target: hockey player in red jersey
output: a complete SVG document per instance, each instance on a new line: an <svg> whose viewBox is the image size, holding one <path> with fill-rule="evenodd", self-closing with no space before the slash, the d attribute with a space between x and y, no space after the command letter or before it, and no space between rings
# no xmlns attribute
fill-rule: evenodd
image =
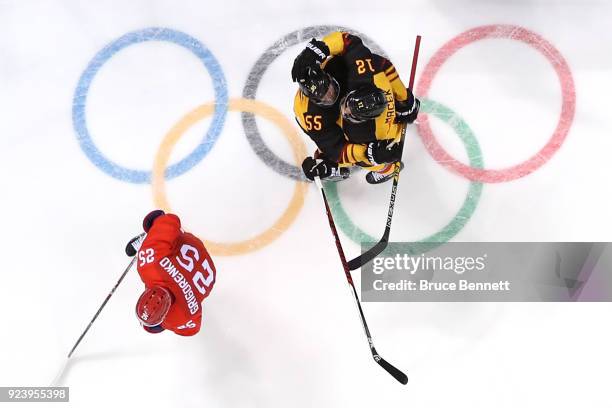
<svg viewBox="0 0 612 408"><path fill-rule="evenodd" d="M201 326L202 310L201 302L210 294L216 279L215 267L210 256L200 239L182 230L179 217L173 214L166 214L161 210L154 210L143 219L143 228L147 234L137 254L137 270L146 287L136 305L136 314L143 328L149 333L158 333L166 329L184 336L192 336L199 332Z"/></svg>

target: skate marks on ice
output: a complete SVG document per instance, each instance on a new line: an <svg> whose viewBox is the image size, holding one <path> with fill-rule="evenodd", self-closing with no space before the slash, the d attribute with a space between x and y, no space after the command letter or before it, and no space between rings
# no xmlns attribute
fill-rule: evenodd
<svg viewBox="0 0 612 408"><path fill-rule="evenodd" d="M410 254L420 254L432 250L449 241L463 229L475 212L483 190L483 183L476 181L470 181L470 185L463 203L456 215L443 227L438 231L426 237L411 243L407 243L403 249ZM484 162L480 146L473 132L466 122L448 107L429 99L423 98L421 108L422 112L434 116L447 124L455 130L466 150L470 165L476 168L483 168ZM336 183L327 183L325 189L334 218L342 231L354 242L359 245L363 242L376 242L378 239L362 230L351 218L342 204Z"/></svg>
<svg viewBox="0 0 612 408"><path fill-rule="evenodd" d="M151 171L136 170L120 166L105 156L95 145L86 121L86 111L88 94L92 83L99 70L114 56L122 50L129 46L149 41L161 41L175 44L189 51L199 59L211 76L216 102L216 106L210 127L198 146L186 157L168 168L166 177L173 178L186 173L204 158L212 148L221 134L227 112L226 108L228 97L227 84L221 66L210 50L205 45L195 38L185 33L167 28L154 27L141 30L130 32L111 42L96 54L80 77L73 97L72 108L72 116L73 126L81 149L93 164L108 175L121 181L138 184L151 182Z"/></svg>
<svg viewBox="0 0 612 408"><path fill-rule="evenodd" d="M553 67L560 83L562 93L561 112L557 126L552 136L545 146L533 156L522 163L503 169L485 169L463 164L451 156L441 145L435 137L427 116L422 117L418 126L419 133L428 151L436 161L452 171L470 180L488 183L497 183L511 181L529 175L545 164L559 150L570 130L574 117L576 106L576 92L573 77L568 64L563 56L551 43L541 36L525 28L512 25L490 25L473 28L460 34L446 43L435 53L426 66L416 87L416 94L422 97L427 97L434 78L444 63L459 50L475 42L486 39L509 39L518 41L528 45L543 55Z"/></svg>
<svg viewBox="0 0 612 408"><path fill-rule="evenodd" d="M386 54L379 45L366 35L358 31L338 25L318 25L303 28L286 34L265 50L252 67L248 75L243 91L242 96L247 99L256 99L258 87L269 66L282 54L289 48L314 37L319 38L336 31L347 31L360 37L364 42L374 53L385 56ZM269 149L266 145L259 131L254 114L247 112L242 112L242 124L249 143L258 157L267 165L278 173L296 180L307 181L300 167L301 162L296 166L286 162ZM288 87L293 85L288 82Z"/></svg>
<svg viewBox="0 0 612 408"><path fill-rule="evenodd" d="M522 27L507 25L492 25L473 28L459 35L445 44L429 61L417 85L416 94L424 98L423 110L447 122L455 129L467 127L456 114L449 112L439 103L425 100L434 77L444 62L461 48L479 40L502 38L517 40L530 45L546 57L555 69L561 83L563 99L561 118L553 136L544 148L529 160L507 169L497 170L486 169L470 154L470 165L460 163L449 155L435 139L427 115L423 115L417 128L427 149L438 163L474 182L497 182L513 180L531 173L544 164L559 149L571 127L575 109L575 92L573 79L566 61L556 48L542 37ZM133 183L148 183L152 173L116 166L95 148L85 122L85 110L88 90L95 75L106 61L126 46L146 41L167 41L185 47L200 59L212 77L216 95L213 122L202 142L190 155L165 171L165 176L171 178L188 171L206 155L220 134L226 116L228 102L226 82L220 67L213 55L198 40L178 31L164 28L150 28L126 34L108 45L96 55L80 78L73 101L73 122L81 147L91 161L110 176ZM243 98L255 101L258 87L268 67L289 48L312 37L320 37L332 31L345 30L361 36L374 52L385 55L381 47L367 36L349 28L336 25L319 25L299 29L285 35L265 50L250 70L243 91ZM305 180L298 164L307 154L302 144L297 155L295 141L291 141L297 166L283 161L265 145L256 123L254 113L247 110L242 112L242 122L247 139L257 156L267 165L280 174L298 181ZM306 187L298 182L290 206L276 223L267 231L252 239L233 244L210 243L214 255L236 255L260 249L278 237L298 215ZM461 208L453 220L437 233L418 241L419 244L436 246L453 238L467 222L476 208L482 186L473 182ZM333 190L336 186L329 186L333 212L344 220L340 224L344 232L356 242L371 240L369 236L354 225L345 213ZM298 138L294 127L279 124L289 139ZM170 207L163 195L154 192L155 202L164 209ZM274 114L274 121L281 122L280 115ZM478 146L474 135L471 145Z"/></svg>
<svg viewBox="0 0 612 408"><path fill-rule="evenodd" d="M203 239L207 248L214 256L230 256L241 255L261 249L274 241L288 229L297 218L302 209L309 184L296 179L294 191L288 206L272 226L263 232L251 238L237 242L217 242ZM153 199L157 208L162 208L167 212L171 212L165 189L165 177L166 167L173 148L189 128L199 121L213 114L215 103L209 103L197 107L180 119L166 135L161 143L155 158L152 185ZM238 111L247 112L252 115L256 114L277 125L290 143L296 163L300 164L302 160L307 154L305 146L300 138L294 125L281 113L271 106L260 101L240 98L230 99L227 108L231 111Z"/></svg>
<svg viewBox="0 0 612 408"><path fill-rule="evenodd" d="M79 364L83 363L98 362L106 362L109 364L118 359L130 359L150 355L154 353L151 351L144 351L141 349L137 349L127 350L123 349L121 350L114 350L103 352L90 353L82 355L77 355L70 358L63 358L58 369L49 386L57 387L66 386L71 372L75 366L78 368Z"/></svg>

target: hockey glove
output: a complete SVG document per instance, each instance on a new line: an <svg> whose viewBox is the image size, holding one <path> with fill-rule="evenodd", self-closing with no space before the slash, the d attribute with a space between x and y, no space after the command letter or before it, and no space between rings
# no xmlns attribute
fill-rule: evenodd
<svg viewBox="0 0 612 408"><path fill-rule="evenodd" d="M410 124L414 122L417 118L419 112L420 106L420 101L416 97L412 97L405 101L395 101L395 108L396 111L395 116L395 123L401 123Z"/></svg>
<svg viewBox="0 0 612 408"><path fill-rule="evenodd" d="M333 178L348 178L348 169L343 169L339 168L338 164L333 162L330 160L325 158L315 159L311 157L307 157L302 164L302 168L305 175L309 180L313 181L315 177L319 177L320 179Z"/></svg>
<svg viewBox="0 0 612 408"><path fill-rule="evenodd" d="M308 67L318 66L329 57L330 53L329 47L322 41L312 38L303 51L295 58L291 72L293 83L305 78Z"/></svg>
<svg viewBox="0 0 612 408"><path fill-rule="evenodd" d="M162 210L152 210L143 220L143 227L144 231L148 233L149 230L153 224L154 220L160 216L164 215L166 213Z"/></svg>
<svg viewBox="0 0 612 408"><path fill-rule="evenodd" d="M366 154L368 159L372 165L375 165L387 163L393 163L401 160L401 157L403 142L395 144L393 144L391 140L382 140L367 144Z"/></svg>

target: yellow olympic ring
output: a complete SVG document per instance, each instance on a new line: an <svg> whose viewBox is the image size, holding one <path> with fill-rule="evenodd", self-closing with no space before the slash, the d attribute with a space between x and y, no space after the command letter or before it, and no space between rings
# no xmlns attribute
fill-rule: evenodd
<svg viewBox="0 0 612 408"><path fill-rule="evenodd" d="M204 240L207 249L214 255L220 255L229 256L243 254L260 249L273 241L286 231L296 218L304 203L305 195L308 189L306 182L296 181L294 192L289 205L279 219L268 229L255 237L239 242L222 243ZM152 176L152 186L154 203L158 207L170 213L170 207L166 198L164 174L173 148L186 131L197 122L209 116L214 112L215 103L208 103L199 106L179 120L166 135L159 148L155 158ZM284 115L271 106L259 101L240 98L234 98L229 101L228 110L233 111L241 111L260 115L278 126L290 142L296 163L300 164L302 159L307 155L305 145L299 137L294 126Z"/></svg>

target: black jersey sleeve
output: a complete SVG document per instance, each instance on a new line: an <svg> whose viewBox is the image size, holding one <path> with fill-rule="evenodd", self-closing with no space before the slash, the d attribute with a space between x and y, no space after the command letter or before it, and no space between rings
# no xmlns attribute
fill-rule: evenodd
<svg viewBox="0 0 612 408"><path fill-rule="evenodd" d="M355 89L364 84L371 84L373 75L375 74L374 58L372 53L359 37L346 32L333 32L324 37L323 40L328 47L332 56L338 56L344 59L347 67L347 85L349 90Z"/></svg>
<svg viewBox="0 0 612 408"><path fill-rule="evenodd" d="M346 143L342 129L336 124L314 131L305 129L296 117L296 121L300 127L315 143L320 151L329 159L335 162L339 162L340 160L341 154Z"/></svg>

